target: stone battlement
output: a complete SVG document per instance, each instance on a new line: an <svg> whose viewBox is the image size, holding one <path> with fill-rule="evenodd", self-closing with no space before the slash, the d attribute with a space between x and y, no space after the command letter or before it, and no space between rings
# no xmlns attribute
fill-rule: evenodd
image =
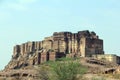
<svg viewBox="0 0 120 80"><path fill-rule="evenodd" d="M51 49L56 51L54 52L70 53L78 53L82 55L83 57L83 54L87 54L85 55L84 56L84 57L88 55L91 53L92 54L96 54L103 53L103 40L99 39L95 32L90 32L87 30L85 31L79 31L78 33L64 32L56 32L52 34L54 35L50 37L46 37L45 40L41 41L33 42L28 42L20 45L16 45L14 48L14 55L18 53L21 53L19 54L24 55L25 53L37 51L41 49L42 48L47 50ZM89 54L88 53L89 51Z"/></svg>
<svg viewBox="0 0 120 80"><path fill-rule="evenodd" d="M28 42L18 45L14 46L13 52L13 56L11 61L6 67L6 69L11 67L10 66L12 65L11 69L12 68L17 68L28 65L32 65L39 64L46 61L50 60L54 60L63 56L66 56L66 54L75 54L80 56L81 57L91 57L93 55L100 54L104 54L103 47L103 40L98 37L95 32L90 32L87 30L83 31L80 31L76 33L66 32L54 32L52 36L48 37L45 37L45 39L41 41L38 41ZM15 61L13 66L12 62Z"/></svg>

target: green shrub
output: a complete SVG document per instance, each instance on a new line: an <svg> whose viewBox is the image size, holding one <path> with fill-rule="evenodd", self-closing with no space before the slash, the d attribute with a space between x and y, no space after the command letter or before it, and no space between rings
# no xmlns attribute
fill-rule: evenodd
<svg viewBox="0 0 120 80"><path fill-rule="evenodd" d="M87 69L87 68L83 66L78 62L68 61L68 57L67 60L64 58L62 58L61 62L57 61L49 64L49 65L52 69L56 75L58 80L75 80L77 74L81 74L81 75L85 73Z"/></svg>
<svg viewBox="0 0 120 80"><path fill-rule="evenodd" d="M69 61L73 60L73 58L69 58L63 57L64 58L59 58L55 60L57 61Z"/></svg>
<svg viewBox="0 0 120 80"><path fill-rule="evenodd" d="M44 65L40 65L38 70L39 74L38 77L39 75L39 80L57 80L55 76L56 76L53 71L54 70L50 70L52 69L48 66L43 64Z"/></svg>
<svg viewBox="0 0 120 80"><path fill-rule="evenodd" d="M70 58L61 58L60 61L49 61L40 66L40 70L39 71L40 75L40 79L43 80L77 80L76 75L77 77L77 73L78 74L82 76L87 70L87 68L86 67L81 65L78 61L75 61Z"/></svg>

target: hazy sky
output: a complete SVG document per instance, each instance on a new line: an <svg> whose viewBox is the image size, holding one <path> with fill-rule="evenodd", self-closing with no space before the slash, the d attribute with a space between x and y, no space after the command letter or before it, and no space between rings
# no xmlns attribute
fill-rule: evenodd
<svg viewBox="0 0 120 80"><path fill-rule="evenodd" d="M0 45L0 69L4 69L2 68L8 63L11 58L13 50L13 46L17 44L20 44L29 41L39 41L43 39L44 37L51 36L53 32L65 31L78 32L76 31L86 30L95 31L99 36L101 38L104 40L104 49L105 53L110 53L120 55L120 6L120 0L0 0L0 32L1 36Z"/></svg>

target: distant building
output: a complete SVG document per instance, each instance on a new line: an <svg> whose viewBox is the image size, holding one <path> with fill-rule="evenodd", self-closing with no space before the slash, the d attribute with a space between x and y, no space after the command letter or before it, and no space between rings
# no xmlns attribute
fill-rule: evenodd
<svg viewBox="0 0 120 80"><path fill-rule="evenodd" d="M52 36L48 37L45 37L45 39L41 41L35 41L23 43L24 44L14 46L13 55L12 59L8 65L7 64L6 68L18 68L22 66L31 65L39 64L50 60L56 60L58 58L68 56L72 57L70 56L76 57L74 56L85 57L91 57L92 55L103 54L104 54L103 47L103 40L98 37L95 32L90 32L87 30L83 31L80 31L76 33L66 32L54 32ZM12 63L15 63L13 66Z"/></svg>
<svg viewBox="0 0 120 80"><path fill-rule="evenodd" d="M99 55L93 55L93 58L98 58L96 59L104 60L114 63L120 64L120 57L114 54L102 54L104 55L101 54Z"/></svg>
<svg viewBox="0 0 120 80"><path fill-rule="evenodd" d="M103 40L98 38L98 37L95 32L90 32L87 30L85 31L79 31L78 33L64 32L56 32L52 35L54 36L48 37L47 37L42 41L38 41L28 42L21 45L18 45L14 47L14 55L18 53L22 55L26 54L30 52L40 51L38 50L42 49L46 49L47 51L50 50L54 50L55 52L67 54L71 53L75 53L78 54L83 57L92 56L94 54L104 54L103 47Z"/></svg>

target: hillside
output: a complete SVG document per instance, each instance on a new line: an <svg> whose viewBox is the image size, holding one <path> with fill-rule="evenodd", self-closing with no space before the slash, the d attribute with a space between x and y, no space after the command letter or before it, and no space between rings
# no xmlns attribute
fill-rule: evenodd
<svg viewBox="0 0 120 80"><path fill-rule="evenodd" d="M116 65L106 64L109 62L104 62L104 65L99 63L94 63L94 61L98 62L97 60L91 61L91 59L85 58L76 58L78 59L70 58L61 58L54 62L55 61L49 61L45 63L39 65L29 66L19 69L10 70L8 71L4 71L0 72L0 80L49 80L49 78L53 78L50 80L118 80L120 79L119 74L119 72L117 72L118 68L119 67L114 67L118 65ZM76 79L61 79L61 76L63 76L63 78L69 78L71 77L69 76L74 76L72 77Z"/></svg>
<svg viewBox="0 0 120 80"><path fill-rule="evenodd" d="M104 78L107 80L109 80L110 79L103 75L109 74L113 74L118 75L116 78L120 79L118 76L119 76L119 66L118 64L120 60L120 57L113 55L106 55L104 54L103 45L103 40L101 39L99 39L99 37L95 32L91 32L87 30L83 31L78 31L77 33L65 32L54 32L52 36L48 37L45 37L44 40L40 41L34 41L23 43L24 44L15 45L13 49L13 54L11 59L9 63L6 65L4 70L0 72L0 76L1 80L90 80L95 80L92 78ZM111 61L112 59L112 62L109 61L109 56ZM101 59L96 58L98 57L101 57ZM114 75L110 75L113 77L114 77Z"/></svg>

